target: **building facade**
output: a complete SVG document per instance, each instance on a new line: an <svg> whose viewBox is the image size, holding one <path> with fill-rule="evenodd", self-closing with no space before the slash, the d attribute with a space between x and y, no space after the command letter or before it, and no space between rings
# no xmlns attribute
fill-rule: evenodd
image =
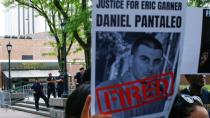
<svg viewBox="0 0 210 118"><path fill-rule="evenodd" d="M8 85L8 75L9 77L8 70L9 70L8 65L8 54L6 46L9 42L12 44L11 59L11 67L10 65L11 73L11 77L13 81L13 87L20 86L28 83L35 78L40 78L45 80L48 75L48 73L52 73L54 76L58 76L58 72L59 68L56 55L52 56L46 54L55 50L55 49L49 45L49 42L53 42L54 37L49 35L49 29L47 24L45 20L42 16L38 16L38 13L34 9L23 7L16 5L15 7L9 8L4 8L0 9L1 17L4 17L4 20L0 20L2 25L2 29L4 29L4 34L2 30L1 30L0 47L0 89L7 89ZM72 53L77 49L78 45L73 45L69 54L67 58L67 67L68 73L73 77L78 70L79 72L79 68L85 66L84 55L83 51L78 52L76 53Z"/></svg>
<svg viewBox="0 0 210 118"><path fill-rule="evenodd" d="M6 39L2 38L1 40L0 38L0 88L5 89L7 89L4 87L8 86L8 69L9 71L8 64L8 54L6 46L9 42L12 44L11 59L11 77L13 81L13 87L20 86L26 84L31 81L29 79L40 78L44 79L48 76L48 72L54 74L54 76L58 76L58 71L59 69L57 60L56 55L52 56L47 55L47 53L54 51L53 47L47 44L55 40L34 39ZM67 63L68 73L72 76L76 75L75 74L79 69L79 68L84 66L84 58L83 51L81 51L77 53L73 53L77 46L73 44L72 50L67 58Z"/></svg>
<svg viewBox="0 0 210 118"><path fill-rule="evenodd" d="M38 15L36 11L34 9L28 8L24 8L18 5L9 9L4 8L6 9L4 11L4 15L5 21L4 19L5 29L5 35L14 36L27 35L41 32L45 32L49 31L48 25L47 24L43 17L39 16L36 15Z"/></svg>

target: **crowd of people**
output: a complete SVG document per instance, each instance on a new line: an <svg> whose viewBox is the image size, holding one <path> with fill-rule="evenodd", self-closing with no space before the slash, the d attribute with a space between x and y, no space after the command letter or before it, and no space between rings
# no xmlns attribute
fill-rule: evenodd
<svg viewBox="0 0 210 118"><path fill-rule="evenodd" d="M169 116L169 118L209 118L210 108L209 110L208 104L210 104L210 92L205 89L204 88L204 87L206 83L206 75L185 75L186 80L189 82L189 86L186 88L179 91L176 96L172 107ZM83 69L85 68L80 68L80 70L74 77L75 81L80 82L77 86L76 90L75 90L68 96L67 103L65 109L65 117L68 118L109 118L113 117L112 114L99 114L92 116L90 114L90 107L91 101L90 90L91 72L90 68L86 70ZM49 100L51 93L55 99L56 95L56 90L59 98L61 95L63 91L63 85L62 85L64 77L62 74L58 77L57 78L53 77L51 73L49 73L49 77L47 79L47 98L44 94L43 91L43 87L37 78L35 82L31 88L33 91L35 99L35 105L37 112L39 109L39 99L42 98L45 102L46 106L49 107ZM55 84L57 81L57 87Z"/></svg>
<svg viewBox="0 0 210 118"><path fill-rule="evenodd" d="M176 96L171 110L169 116L169 118L209 118L209 108L207 108L205 104L209 104L210 102L210 92L204 89L206 76L204 75L185 75L189 83L189 87L186 88L178 92ZM90 114L90 104L91 100L90 91L90 84L83 84L79 87L68 97L65 113L66 118L110 118L113 116L110 114L100 114L92 116ZM90 80L90 72L89 75L89 79L87 80Z"/></svg>
<svg viewBox="0 0 210 118"><path fill-rule="evenodd" d="M43 90L43 86L40 81L41 80L35 79L35 81L31 87L33 95L34 95L35 105L36 110L39 111L39 100L41 97L44 101L47 107L49 107L49 101L51 94L55 99L57 95L57 97L62 97L62 95L64 92L64 83L65 79L64 74L60 73L61 74L57 77L55 77L51 74L53 73L49 73L46 81L47 85L47 98L45 95ZM79 72L77 72L73 79L77 89L82 83L87 81L88 80L83 80L83 76L88 76L85 73L85 69L82 67ZM87 71L89 71L88 69ZM57 91L57 94L56 93Z"/></svg>
<svg viewBox="0 0 210 118"><path fill-rule="evenodd" d="M58 77L54 78L50 72L49 75L46 81L47 83L47 98L45 95L43 90L43 86L39 80L37 79L35 79L35 81L32 86L31 88L32 90L33 96L34 94L35 103L35 107L38 112L39 110L39 99L42 98L45 102L46 106L49 107L49 103L50 95L52 94L55 99L56 97L56 90L58 98L59 96L60 98L64 91L64 75L61 73ZM57 86L54 85L57 83Z"/></svg>

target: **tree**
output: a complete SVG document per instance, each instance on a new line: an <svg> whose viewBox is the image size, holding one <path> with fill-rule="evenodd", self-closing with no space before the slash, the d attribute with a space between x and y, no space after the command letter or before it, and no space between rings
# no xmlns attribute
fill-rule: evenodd
<svg viewBox="0 0 210 118"><path fill-rule="evenodd" d="M198 7L202 7L210 3L210 0L188 0L188 6Z"/></svg>
<svg viewBox="0 0 210 118"><path fill-rule="evenodd" d="M18 5L22 7L35 9L39 15L43 17L46 21L49 27L51 36L54 36L57 52L57 57L59 64L60 70L65 73L67 72L67 62L66 58L70 50L73 43L74 43L75 39L73 36L73 32L70 32L66 30L67 23L69 22L71 14L72 14L74 10L73 8L74 0L29 0L4 0L3 2L6 7L11 7L16 6ZM66 17L62 14L64 13L68 15L68 17ZM63 11L61 11L57 8L62 8Z"/></svg>
<svg viewBox="0 0 210 118"><path fill-rule="evenodd" d="M91 17L90 4L88 7L89 0L36 0L4 0L4 4L7 6L16 5L20 5L24 7L29 7L35 9L39 14L40 15L44 17L47 22L50 29L51 34L55 37L58 55L58 59L61 70L66 72L66 57L74 41L75 38L77 41L84 50L85 56L86 67L90 67L90 53L91 39L91 35L90 30L91 22L90 15ZM69 45L67 46L66 47L67 41L70 41Z"/></svg>
<svg viewBox="0 0 210 118"><path fill-rule="evenodd" d="M71 0L73 5L74 5L72 10L72 14L68 14L67 12L63 12L66 10L61 6L59 4L59 0L54 0L54 3L57 9L58 9L65 19L69 19L67 21L67 25L65 30L69 32L73 33L74 36L77 41L83 49L85 54L85 60L87 69L91 64L91 56L90 52L91 46L91 9L90 0ZM88 4L89 2L89 6Z"/></svg>

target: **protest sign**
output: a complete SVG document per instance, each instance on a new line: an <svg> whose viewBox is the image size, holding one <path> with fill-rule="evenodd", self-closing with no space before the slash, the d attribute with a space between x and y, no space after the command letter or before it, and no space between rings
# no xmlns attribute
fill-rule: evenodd
<svg viewBox="0 0 210 118"><path fill-rule="evenodd" d="M155 1L147 0L93 0L93 11L92 16L93 20L92 31L92 49L93 53L92 58L92 68L91 93L93 97L92 108L91 110L92 114L112 114L115 118L142 117L159 117L157 118L167 117L171 108L175 93L178 89L179 77L179 65L178 67L179 59L180 45L183 41L186 1L180 0L172 0L168 1L164 0L153 0Z"/></svg>
<svg viewBox="0 0 210 118"><path fill-rule="evenodd" d="M210 30L210 14L209 16L210 11L209 9L197 8L188 7L186 11L186 21L190 21L191 22L186 22L185 28L185 35L183 49L183 53L181 59L181 70L182 78L180 84L180 93L184 94L188 94L192 96L196 95L200 97L204 105L204 106L208 111L208 113L210 113L210 109L209 105L210 101L208 96L210 94L207 89L210 83L208 77L209 79L210 67L210 56L209 48L210 42L209 38ZM199 94L191 90L201 91L200 92Z"/></svg>
<svg viewBox="0 0 210 118"><path fill-rule="evenodd" d="M183 49L183 53L181 67L181 73L184 74L209 74L210 72L210 46L209 48L210 42L209 36L210 32L210 14L209 16L210 11L209 9L197 8L188 8L187 11L187 15L186 20L189 21L190 19L190 22L186 22L186 30L184 44Z"/></svg>
<svg viewBox="0 0 210 118"><path fill-rule="evenodd" d="M203 9L202 31L201 41L201 45L199 59L198 69L198 73L210 73L210 45L209 47L210 43L210 38L209 40L210 34L210 9Z"/></svg>

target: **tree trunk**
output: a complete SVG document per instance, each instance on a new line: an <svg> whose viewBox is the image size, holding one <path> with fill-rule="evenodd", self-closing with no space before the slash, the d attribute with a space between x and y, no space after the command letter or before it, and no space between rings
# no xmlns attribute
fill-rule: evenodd
<svg viewBox="0 0 210 118"><path fill-rule="evenodd" d="M66 34L67 33L63 32L63 51L62 49L63 53L63 55L64 61L63 59L64 63L64 71L63 71L66 75L67 71L67 55L66 42Z"/></svg>
<svg viewBox="0 0 210 118"><path fill-rule="evenodd" d="M61 72L64 73L68 72L67 71L67 69L66 66L67 68L66 64L67 60L66 62L66 55L65 57L66 51L65 50L65 46L62 46L61 51L61 60L60 61L61 65L60 69L61 67ZM63 43L63 45L64 45L64 44Z"/></svg>
<svg viewBox="0 0 210 118"><path fill-rule="evenodd" d="M91 66L91 56L90 51L91 53L90 49L86 49L84 50L85 58L86 68L92 67Z"/></svg>
<svg viewBox="0 0 210 118"><path fill-rule="evenodd" d="M62 53L61 48L62 47L58 47L57 52L58 50L58 54L57 57L59 66L59 70L62 71L62 58L61 51Z"/></svg>

